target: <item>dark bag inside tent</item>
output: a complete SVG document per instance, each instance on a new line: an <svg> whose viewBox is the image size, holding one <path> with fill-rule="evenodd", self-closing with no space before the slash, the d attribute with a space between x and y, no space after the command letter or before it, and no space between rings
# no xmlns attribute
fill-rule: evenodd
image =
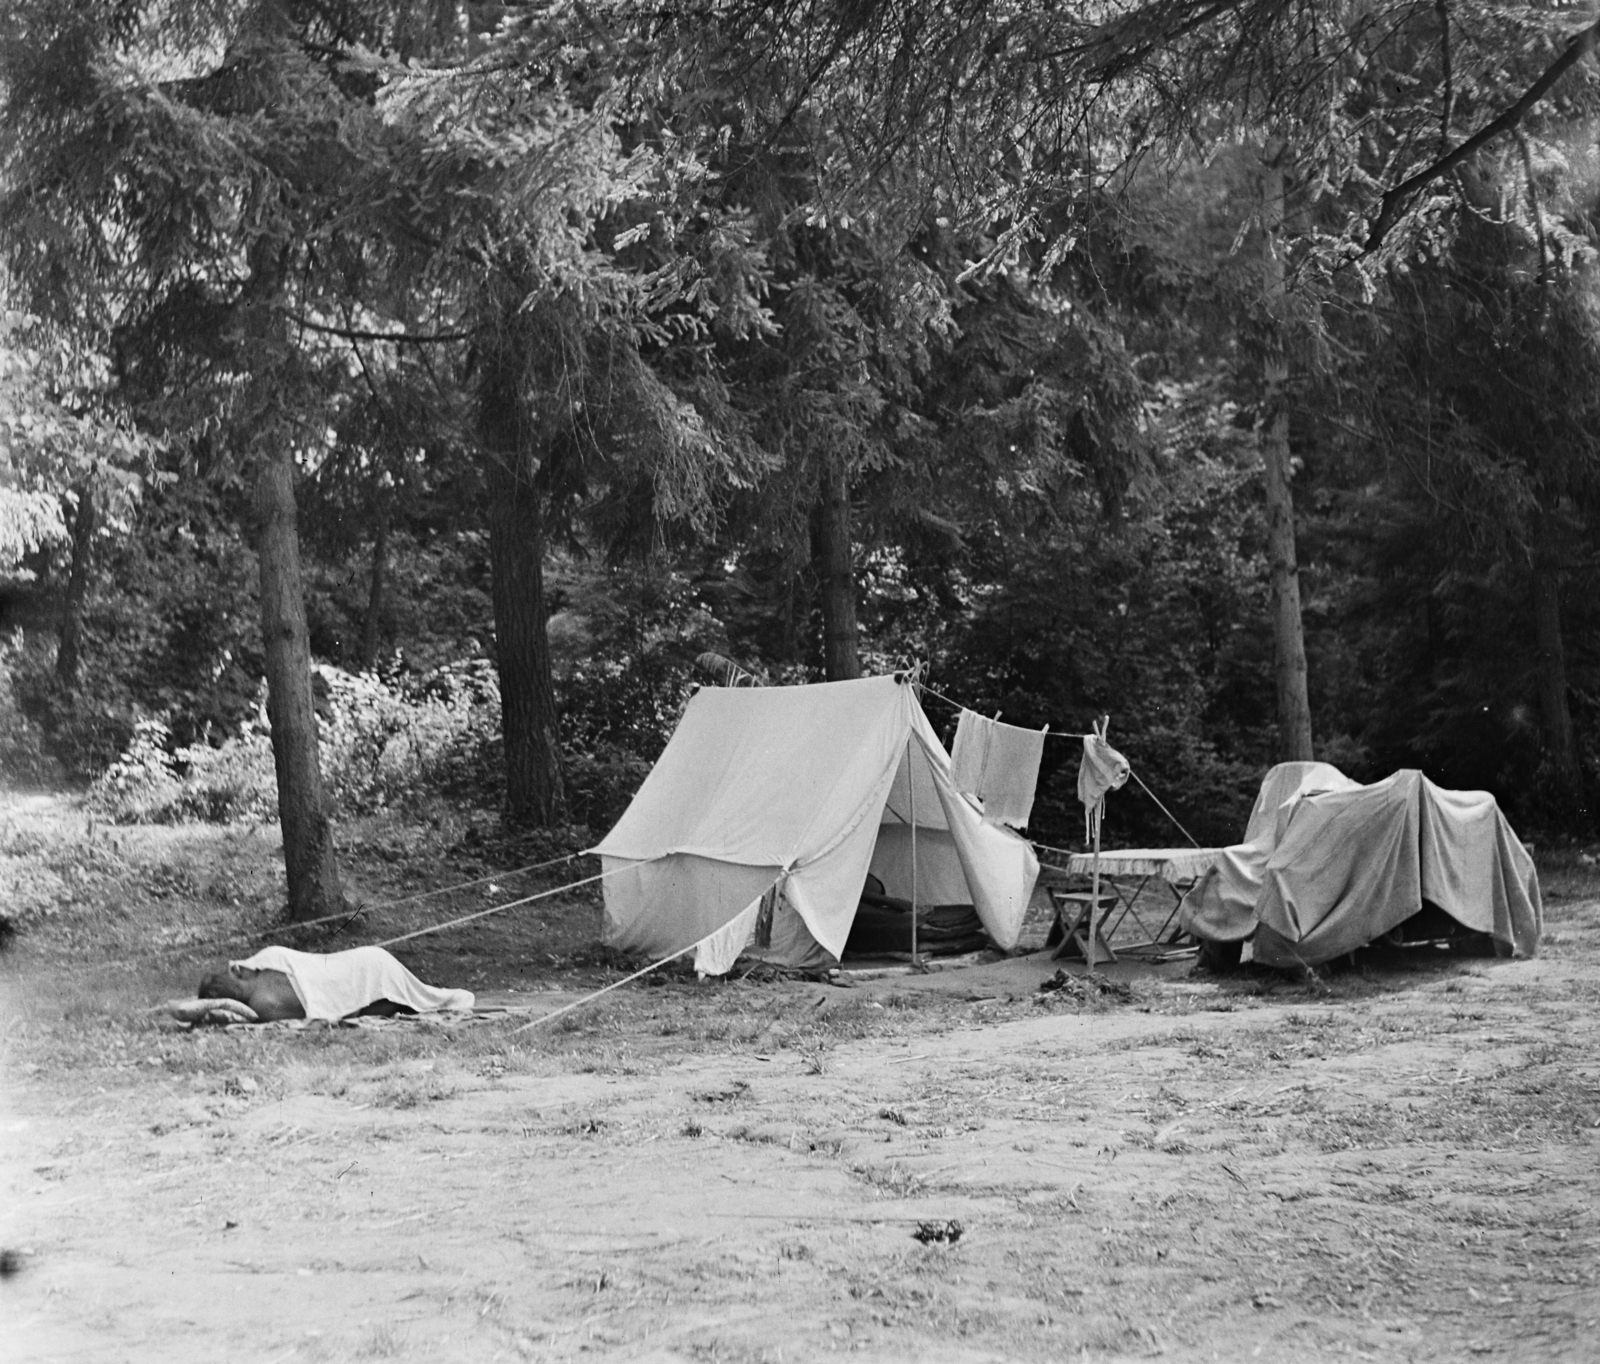
<svg viewBox="0 0 1600 1364"><path fill-rule="evenodd" d="M912 953L912 902L883 894L881 881L870 874L861 896L845 949L846 957L877 956ZM974 906L970 904L918 905L915 918L917 954L929 956L952 956L980 950L991 944Z"/></svg>

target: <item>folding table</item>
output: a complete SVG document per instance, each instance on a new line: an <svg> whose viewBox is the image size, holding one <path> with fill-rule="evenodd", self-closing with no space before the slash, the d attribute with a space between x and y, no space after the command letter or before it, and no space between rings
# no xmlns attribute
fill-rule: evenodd
<svg viewBox="0 0 1600 1364"><path fill-rule="evenodd" d="M1152 849L1102 850L1099 855L1099 871L1103 885L1108 884L1121 903L1121 912L1103 927L1104 939L1108 943L1130 913L1148 940L1140 946L1160 945L1172 926L1185 890L1221 856L1221 848L1169 848ZM1159 876L1173 893L1173 905L1153 935L1135 907L1135 903L1149 881ZM1061 869L1072 875L1092 875L1096 860L1092 853L1070 854ZM1126 883L1136 882L1131 894L1126 891ZM1175 931L1166 941L1174 941L1178 935Z"/></svg>

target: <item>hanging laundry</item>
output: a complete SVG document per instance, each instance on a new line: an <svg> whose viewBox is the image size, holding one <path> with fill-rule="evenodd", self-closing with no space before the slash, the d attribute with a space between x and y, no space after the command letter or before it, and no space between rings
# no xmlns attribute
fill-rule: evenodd
<svg viewBox="0 0 1600 1364"><path fill-rule="evenodd" d="M1092 845L1103 813L1104 797L1108 791L1119 789L1126 784L1132 770L1127 759L1107 743L1101 722L1096 722L1096 733L1083 736L1084 750L1078 778L1078 797L1085 807L1086 825L1086 842Z"/></svg>
<svg viewBox="0 0 1600 1364"><path fill-rule="evenodd" d="M1005 724L964 709L960 713L952 754L952 776L957 789L980 799L985 819L1019 829L1026 828L1034 801L1044 742L1048 729L1036 731Z"/></svg>

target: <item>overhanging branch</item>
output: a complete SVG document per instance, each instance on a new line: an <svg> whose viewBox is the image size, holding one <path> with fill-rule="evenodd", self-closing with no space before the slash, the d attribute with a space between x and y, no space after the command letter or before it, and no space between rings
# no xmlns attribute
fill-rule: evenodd
<svg viewBox="0 0 1600 1364"><path fill-rule="evenodd" d="M1600 21L1574 36L1560 54L1516 102L1456 148L1385 192L1364 248L1367 253L1375 251L1399 219L1411 198L1422 188L1460 165L1495 138L1514 129L1565 73L1592 52L1600 38Z"/></svg>
<svg viewBox="0 0 1600 1364"><path fill-rule="evenodd" d="M283 315L297 325L316 332L355 341L385 342L412 345L446 344L471 339L478 329L453 332L430 333L388 332L335 326L317 322L284 308Z"/></svg>

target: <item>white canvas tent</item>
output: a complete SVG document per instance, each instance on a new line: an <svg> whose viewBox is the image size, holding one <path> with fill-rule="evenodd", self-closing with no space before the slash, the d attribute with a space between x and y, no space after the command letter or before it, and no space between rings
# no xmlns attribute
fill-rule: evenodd
<svg viewBox="0 0 1600 1364"><path fill-rule="evenodd" d="M842 955L868 871L882 880L886 894L923 904L971 904L998 948L1015 946L1039 869L1031 845L1010 830L988 821L952 784L949 758L906 679L885 677L795 687L703 689L692 698L667 747L615 828L594 850L603 862L607 941L618 947L662 956L712 937L697 953L697 966L720 974L754 938L763 896L777 889L765 958L790 965L818 965Z"/></svg>

